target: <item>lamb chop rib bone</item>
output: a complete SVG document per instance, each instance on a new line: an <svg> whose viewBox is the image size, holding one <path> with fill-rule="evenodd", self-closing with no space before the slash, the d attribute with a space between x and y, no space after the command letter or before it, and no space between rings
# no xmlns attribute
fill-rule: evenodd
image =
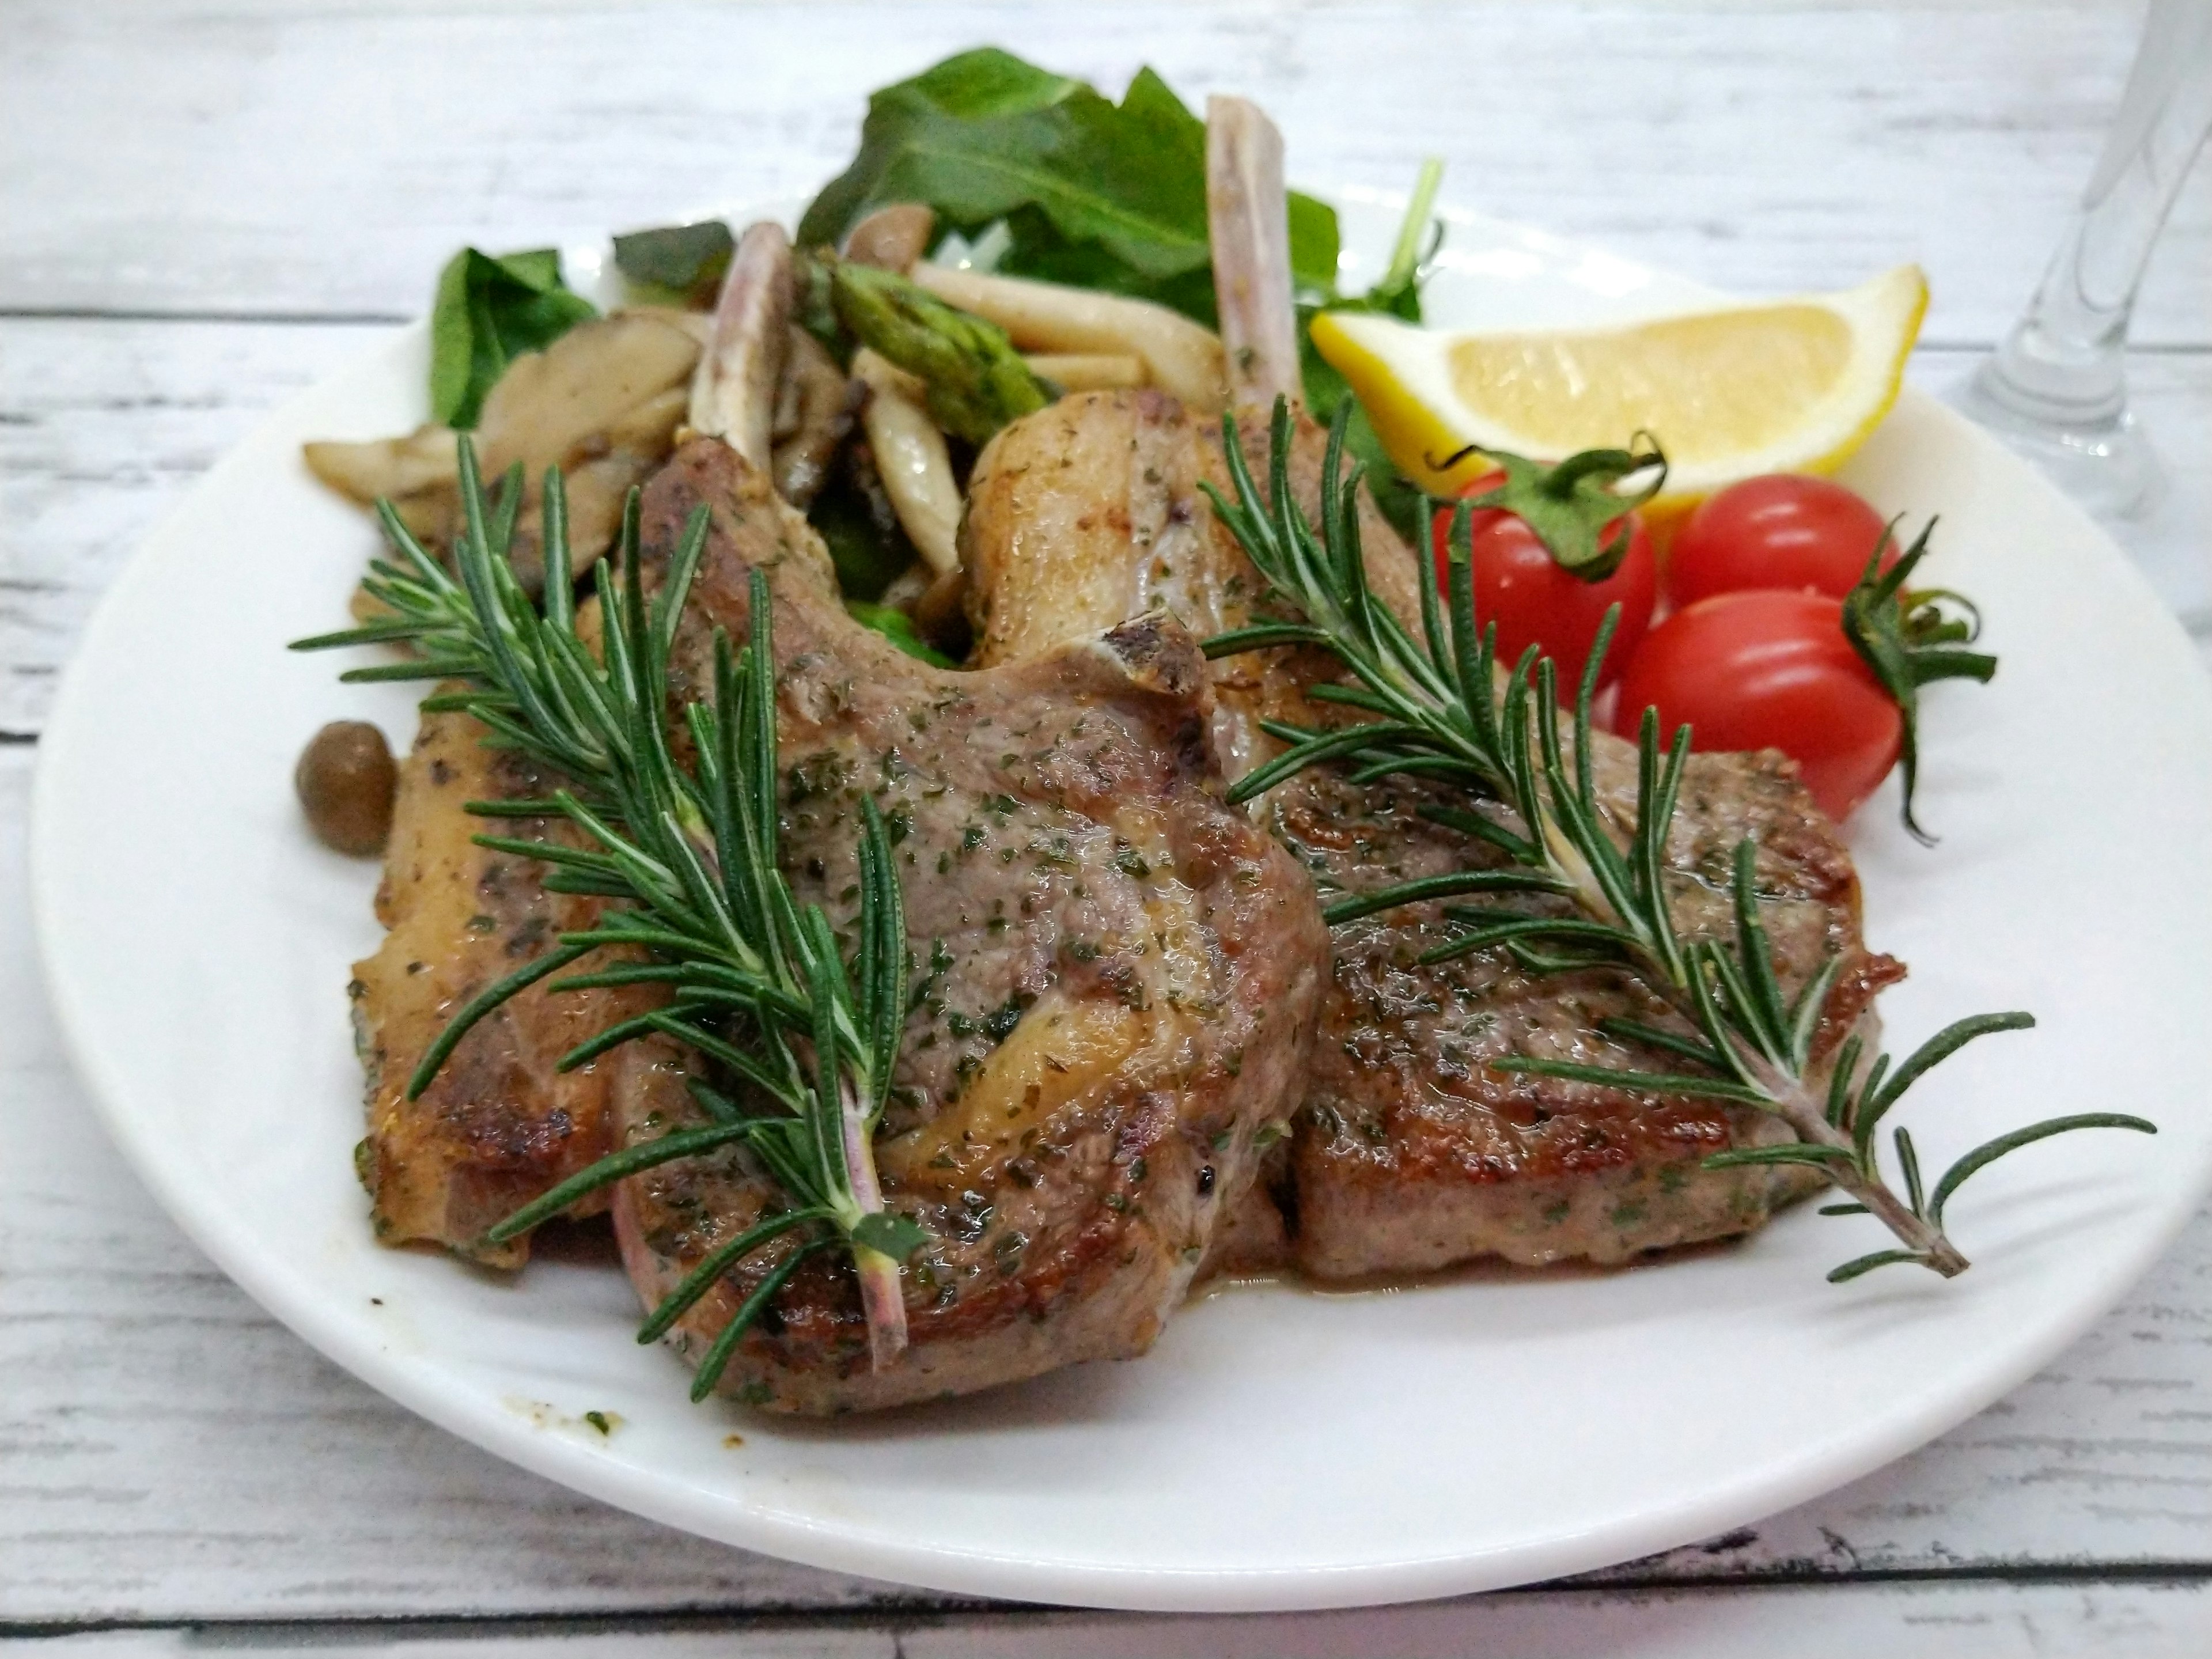
<svg viewBox="0 0 2212 1659"><path fill-rule="evenodd" d="M1300 398L1301 376L1291 266L1283 140L1278 129L1257 106L1237 96L1213 95L1207 103L1206 179L1210 238L1219 319L1233 407L1271 407L1278 398Z"/></svg>
<svg viewBox="0 0 2212 1659"><path fill-rule="evenodd" d="M689 424L696 434L721 437L753 467L764 470L771 466L773 422L793 307L791 247L784 230L770 221L750 226L736 245L717 302L709 338L692 383Z"/></svg>
<svg viewBox="0 0 2212 1659"><path fill-rule="evenodd" d="M872 797L893 825L911 938L933 941L877 1153L884 1194L931 1235L908 1273L884 1276L908 1324L904 1352L865 1351L851 1279L834 1256L808 1259L734 1354L722 1385L760 1403L812 1412L868 1407L991 1385L1078 1359L1142 1352L1188 1286L1218 1220L1255 1179L1265 1127L1293 1102L1302 1077L1327 942L1308 881L1266 835L1218 799L1204 662L1189 635L1164 618L1146 618L998 673L955 673L923 665L845 616L823 546L736 445L704 436L683 447L647 489L641 514L648 582L698 506L711 523L672 660L676 699L704 690L715 630L744 636L753 570L765 573L775 608L787 861L796 895L849 926L856 813ZM783 1200L742 1150L672 1164L623 1182L611 1206L625 1260L649 1304L707 1254ZM700 1120L682 1080L694 1061L665 1045L634 1043L614 1089L617 1146ZM670 1334L687 1349L711 1340L793 1240L744 1261ZM752 413L730 387L775 384L765 372L723 377L707 404L727 431L750 430ZM730 337L709 348L713 363L761 364L774 347ZM746 282L773 278L777 245L748 232ZM775 329L773 304L722 307L731 330Z"/></svg>
<svg viewBox="0 0 2212 1659"><path fill-rule="evenodd" d="M1214 252L1218 308L1238 407L1272 407L1279 398L1302 400L1287 242L1287 204L1279 133L1259 108L1239 98L1217 96L1208 100L1208 228ZM1932 1266L1948 1275L1966 1266L1949 1243L1908 1212L1887 1192L1854 1191L1910 1247L1929 1254ZM1814 1145L1848 1147L1849 1139L1800 1088L1773 1086L1769 1091L1784 1102L1780 1114L1799 1138ZM1870 994L1863 1022L1871 1026Z"/></svg>
<svg viewBox="0 0 2212 1659"><path fill-rule="evenodd" d="M766 220L750 225L736 246L716 304L712 331L693 380L690 424L701 437L719 438L756 474L769 470L775 400L789 344L795 295L791 246L781 226ZM890 1367L907 1346L907 1322L896 1261L855 1240L851 1250L867 1323L872 1364L878 1372ZM854 1199L865 1215L883 1209L866 1111L854 1094L849 1078L840 1074L838 1091L844 1158ZM701 848L711 869L715 850Z"/></svg>

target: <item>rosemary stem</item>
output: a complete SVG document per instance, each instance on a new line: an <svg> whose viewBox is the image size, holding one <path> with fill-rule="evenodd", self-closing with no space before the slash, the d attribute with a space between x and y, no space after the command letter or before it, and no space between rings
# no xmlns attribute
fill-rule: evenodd
<svg viewBox="0 0 2212 1659"><path fill-rule="evenodd" d="M1832 1182L1861 1204L1927 1267L1947 1279L1964 1272L1971 1263L1939 1229L1915 1212L1883 1182L1862 1172L1850 1135L1828 1121L1825 1091L1813 1089L1802 1077L1731 1041L1729 1045L1746 1080L1767 1097L1769 1110L1786 1122L1801 1142L1837 1149L1849 1158L1830 1161L1826 1170ZM1537 823L1528 826L1557 872L1572 884L1574 901L1585 913L1639 941L1632 954L1642 979L1694 1028L1701 1024L1695 999L1676 969L1647 945L1645 932L1619 915L1546 795L1535 799ZM1540 718L1558 719L1557 712L1547 711Z"/></svg>
<svg viewBox="0 0 2212 1659"><path fill-rule="evenodd" d="M1827 1171L1833 1184L1864 1206L1929 1269L1948 1279L1959 1275L1972 1264L1939 1228L1917 1214L1883 1182L1865 1176L1852 1157L1832 1161ZM1835 1148L1848 1155L1855 1152L1850 1137L1827 1120L1824 1101L1800 1079L1783 1073L1759 1060L1750 1059L1747 1064L1756 1085L1769 1097L1774 1114L1784 1119L1802 1142Z"/></svg>
<svg viewBox="0 0 2212 1659"><path fill-rule="evenodd" d="M1556 784L1546 779L1533 799L1520 801L1525 827L1547 871L1569 884L1572 901L1584 914L1638 942L1632 954L1641 977L1694 1028L1700 1024L1694 998L1675 967L1651 945L1647 930L1620 913L1549 796ZM1431 741L1485 777L1510 802L1519 799L1509 774L1486 748L1471 743L1451 723L1445 698L1401 668L1370 661L1364 676L1369 687L1395 706L1395 716L1427 732ZM1828 1168L1832 1182L1862 1204L1927 1267L1948 1279L1965 1271L1971 1263L1938 1229L1914 1212L1886 1183L1862 1174L1855 1157L1848 1163L1838 1159ZM1800 1140L1853 1153L1851 1138L1827 1121L1824 1101L1802 1079L1737 1048L1749 1081L1768 1098L1771 1110L1789 1124ZM1556 707L1543 699L1527 715L1530 721L1562 719Z"/></svg>
<svg viewBox="0 0 2212 1659"><path fill-rule="evenodd" d="M1972 1039L2034 1024L2025 1012L1987 1013L1954 1022L1892 1070L1886 1054L1859 1068L1863 1037L1847 1038L1816 1092L1813 1048L1844 959L1833 952L1802 985L1789 991L1760 915L1753 839L1736 845L1733 938L1682 939L1670 908L1668 840L1691 750L1688 727L1662 746L1656 710L1643 715L1632 817L1603 797L1591 750L1596 680L1619 612L1601 624L1565 715L1556 665L1533 646L1510 668L1497 659L1497 625L1478 628L1472 576L1470 505L1455 509L1442 593L1420 574L1420 639L1370 588L1352 495L1362 470L1343 465L1349 400L1340 408L1322 462L1319 520L1310 519L1291 492L1293 419L1286 400L1276 401L1266 493L1251 474L1233 416L1224 416L1223 451L1236 498L1206 484L1216 514L1297 620L1266 619L1208 641L1209 658L1309 643L1328 648L1352 678L1308 687L1312 700L1366 711L1372 721L1313 727L1267 720L1262 729L1291 746L1237 781L1230 799L1253 801L1310 766L1340 765L1355 787L1389 775L1449 782L1495 799L1522 823L1521 832L1465 811L1425 807L1420 814L1504 854L1510 866L1402 880L1329 908L1333 923L1458 892L1520 890L1569 896L1580 916L1553 919L1510 910L1445 911L1473 928L1419 958L1425 964L1502 945L1533 975L1619 961L1691 1030L1681 1034L1627 1018L1600 1024L1692 1062L1696 1072L1649 1071L1514 1054L1492 1060L1494 1070L1755 1107L1781 1120L1795 1134L1790 1144L1717 1152L1705 1167L1791 1164L1817 1168L1887 1228L1900 1244L1842 1263L1828 1277L1837 1284L1905 1261L1952 1278L1970 1264L1942 1232L1943 1203L1962 1182L2002 1155L2058 1133L2099 1127L2155 1133L2155 1125L2120 1114L2081 1114L2021 1127L1964 1154L1926 1195L1909 1134L1893 1131L1903 1195L1886 1183L1871 1136L1905 1087ZM1660 487L1623 494L1620 480L1664 461L1635 448L1587 452L1553 469L1498 453L1522 514L1566 568L1597 579L1618 556L1605 532ZM1863 603L1868 625L1851 637L1872 662L1875 642L1899 662L1899 702L1910 711L1909 653L1923 644L1945 672L1986 679L1995 659L1952 649L1974 633L1972 622L1916 622L1896 590L1925 549L1925 535ZM1530 948L1546 937L1573 947L1558 957ZM1909 718L1904 770L1910 793L1911 756Z"/></svg>
<svg viewBox="0 0 2212 1659"><path fill-rule="evenodd" d="M1535 797L1522 803L1523 824L1548 872L1569 884L1573 902L1584 914L1638 941L1632 955L1641 977L1694 1028L1700 1024L1695 1000L1675 965L1650 946L1648 931L1619 913L1549 796L1555 785L1546 780ZM1854 1157L1849 1163L1836 1159L1829 1167L1830 1180L1869 1212L1927 1267L1948 1279L1965 1271L1971 1263L1939 1229L1916 1213L1883 1182L1865 1176ZM1743 1050L1736 1048L1748 1081L1769 1099L1771 1111L1786 1121L1801 1141L1854 1153L1850 1137L1827 1121L1825 1100L1802 1079ZM1441 746L1456 754L1513 800L1510 778L1489 753L1472 744L1451 726L1442 697L1405 673L1384 672L1370 676L1368 684L1398 705L1398 717L1421 726ZM1530 720L1562 718L1553 706L1528 710Z"/></svg>
<svg viewBox="0 0 2212 1659"><path fill-rule="evenodd" d="M854 1239L852 1252L869 1330L872 1370L880 1372L889 1368L908 1346L908 1327L899 1263L891 1257ZM867 1109L847 1075L838 1080L842 1135L851 1192L860 1216L883 1213L884 1205L872 1148L872 1134Z"/></svg>

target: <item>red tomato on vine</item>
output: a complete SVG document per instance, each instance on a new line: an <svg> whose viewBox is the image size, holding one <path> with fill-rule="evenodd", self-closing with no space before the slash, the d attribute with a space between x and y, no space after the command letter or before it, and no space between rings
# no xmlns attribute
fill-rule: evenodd
<svg viewBox="0 0 2212 1659"><path fill-rule="evenodd" d="M1655 449L1587 452L1551 469L1513 456L1496 455L1500 469L1474 480L1462 492L1469 523L1468 548L1475 616L1480 626L1497 625L1499 659L1510 665L1532 645L1555 661L1562 698L1572 697L1607 611L1617 605L1620 611L1598 683L1609 685L1649 628L1657 597L1657 573L1650 538L1635 507L1656 492L1664 477L1665 460ZM1461 507L1439 508L1431 524L1432 551L1439 589L1449 595L1453 525ZM1655 469L1656 479L1632 495L1617 495L1613 487L1626 477Z"/></svg>

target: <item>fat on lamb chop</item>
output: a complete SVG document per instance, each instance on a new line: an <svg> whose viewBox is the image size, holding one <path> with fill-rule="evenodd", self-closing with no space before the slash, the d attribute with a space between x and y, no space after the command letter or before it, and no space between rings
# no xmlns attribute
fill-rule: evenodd
<svg viewBox="0 0 2212 1659"><path fill-rule="evenodd" d="M1575 1259L1617 1263L1642 1251L1749 1231L1813 1182L1787 1166L1704 1170L1709 1153L1784 1137L1773 1121L1747 1109L1489 1071L1486 1061L1516 1053L1666 1072L1672 1059L1601 1033L1608 1015L1664 1023L1656 1003L1632 975L1610 969L1534 975L1495 952L1424 966L1416 958L1449 934L1441 904L1413 905L1339 927L1306 1088L1286 1156L1232 1236L1323 1279L1428 1270L1486 1255L1529 1266ZM1202 480L1229 490L1218 434L1155 391L1073 396L1003 430L978 459L963 538L981 663L1006 663L1127 617L1164 609L1201 637L1269 616L1266 584L1199 491ZM1746 836L1758 844L1758 882L1785 989L1794 995L1833 951L1845 962L1827 1008L1818 1052L1831 1056L1846 1032L1870 1023L1874 994L1903 970L1863 945L1856 876L1844 848L1780 754L1765 753L1692 756L1667 854L1678 877L1675 919L1686 939L1725 935L1727 860ZM1219 307L1249 461L1265 476L1267 404L1297 390L1279 144L1263 115L1239 100L1209 105L1209 191ZM1370 891L1405 879L1495 862L1487 845L1420 817L1435 791L1401 777L1357 787L1326 768L1290 780L1253 805L1259 820L1330 891ZM1346 711L1305 699L1301 686L1343 676L1325 653L1304 650L1246 653L1211 664L1216 748L1232 778L1279 751L1261 722L1334 725ZM1360 531L1372 585L1417 636L1423 566L1362 496ZM1626 823L1636 790L1633 748L1601 732L1593 756L1604 798ZM1316 516L1324 433L1300 414L1291 464L1292 487L1309 518Z"/></svg>
<svg viewBox="0 0 2212 1659"><path fill-rule="evenodd" d="M650 483L642 504L644 574L650 584L697 506L712 521L673 655L677 698L705 690L713 628L745 636L750 573L765 572L774 605L786 859L797 896L851 922L860 800L872 798L891 825L920 981L876 1158L886 1200L929 1232L902 1280L908 1345L878 1370L851 1265L836 1255L810 1257L736 1349L720 1386L772 1410L826 1413L884 1407L1003 1383L1080 1360L1141 1354L1184 1295L1220 1221L1254 1182L1262 1144L1300 1091L1328 946L1310 882L1266 832L1219 800L1204 662L1187 632L1164 618L1127 619L1022 663L976 674L920 664L846 616L825 550L803 518L776 496L757 447L789 254L780 230L755 226L738 247L694 405L695 438ZM648 1307L708 1253L786 1201L742 1149L631 1176L611 1206L624 1261ZM684 1079L697 1060L669 1044L635 1042L615 1053L613 1144L631 1144L702 1120ZM690 1354L709 1344L793 1242L787 1237L734 1269L670 1334Z"/></svg>

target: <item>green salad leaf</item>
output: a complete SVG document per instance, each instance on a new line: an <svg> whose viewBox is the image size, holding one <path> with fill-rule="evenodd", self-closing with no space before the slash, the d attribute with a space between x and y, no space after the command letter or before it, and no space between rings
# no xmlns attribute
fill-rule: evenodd
<svg viewBox="0 0 2212 1659"><path fill-rule="evenodd" d="M1345 445L1352 458L1364 465L1370 493L1379 510L1405 539L1417 546L1421 544L1421 495L1419 488L1399 471L1344 377L1322 357L1312 343L1310 325L1313 316L1322 311L1353 311L1385 314L1418 325L1422 319L1419 276L1442 241L1443 226L1433 216L1434 202L1442 181L1443 163L1432 157L1423 164L1387 269L1364 295L1329 297L1299 306L1299 339L1303 383L1309 412L1316 422L1329 426L1341 404L1352 399L1352 410L1345 430Z"/></svg>
<svg viewBox="0 0 2212 1659"><path fill-rule="evenodd" d="M848 599L845 607L855 621L880 634L907 654L933 665L947 668L957 666L953 660L932 647L920 636L912 620L906 613L889 605Z"/></svg>
<svg viewBox="0 0 2212 1659"><path fill-rule="evenodd" d="M439 279L431 320L431 418L458 431L474 428L484 398L514 357L544 349L579 323L598 317L596 307L563 284L557 251L546 248L495 257L465 246L447 264Z"/></svg>
<svg viewBox="0 0 2212 1659"><path fill-rule="evenodd" d="M936 211L940 227L972 241L988 233L996 271L1153 299L1211 326L1216 323L1206 204L1204 125L1150 69L1139 70L1117 106L1084 82L1051 73L993 47L963 52L872 97L858 156L811 204L798 229L802 246L836 243L866 213L896 202L921 202ZM1425 166L1389 270L1364 295L1340 295L1335 284L1340 228L1331 207L1293 191L1289 198L1291 255L1300 311L1304 376L1308 408L1326 424L1351 389L1306 342L1302 326L1318 309L1350 307L1419 321L1419 271L1431 252L1431 208L1441 169ZM1367 467L1371 494L1397 529L1412 537L1419 514L1418 491L1395 470L1363 411L1355 410L1346 441Z"/></svg>
<svg viewBox="0 0 2212 1659"><path fill-rule="evenodd" d="M1153 299L1211 325L1214 318L1205 184L1205 126L1152 70L1140 70L1118 106L1085 82L1048 72L994 47L961 53L872 96L858 156L812 203L798 228L801 246L835 244L867 212L896 202L920 202L933 209L942 227L969 237L1003 222L1008 240L997 270ZM1339 242L1336 215L1324 203L1292 192L1290 209L1291 264L1299 288L1317 298L1333 295Z"/></svg>
<svg viewBox="0 0 2212 1659"><path fill-rule="evenodd" d="M734 252L734 238L726 222L709 221L688 225L654 228L613 237L615 264L628 283L654 296L665 296L679 304L711 305Z"/></svg>

